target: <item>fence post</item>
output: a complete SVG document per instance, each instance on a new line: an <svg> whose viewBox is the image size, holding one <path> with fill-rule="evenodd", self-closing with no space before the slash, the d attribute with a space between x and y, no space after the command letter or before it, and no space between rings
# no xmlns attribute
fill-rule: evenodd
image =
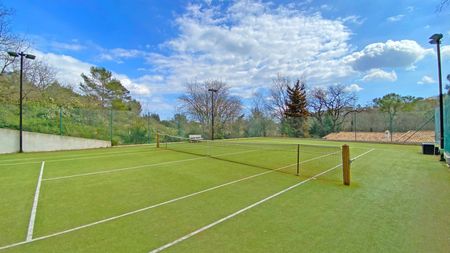
<svg viewBox="0 0 450 253"><path fill-rule="evenodd" d="M110 123L109 121L110 125L110 139L111 145L113 145L112 140L113 142L113 124L112 126L113 122L113 111L111 107L110 112Z"/></svg>
<svg viewBox="0 0 450 253"><path fill-rule="evenodd" d="M156 132L156 147L159 148L160 146L160 141L159 134L160 133Z"/></svg>
<svg viewBox="0 0 450 253"><path fill-rule="evenodd" d="M343 174L343 181L344 185L350 185L350 157L349 146L346 144L342 146L342 156Z"/></svg>
<svg viewBox="0 0 450 253"><path fill-rule="evenodd" d="M59 110L59 127L61 137L63 134L62 123L63 125L62 120L63 120L62 117L62 108L60 105Z"/></svg>
<svg viewBox="0 0 450 253"><path fill-rule="evenodd" d="M151 143L151 139L150 126L150 118L148 114L147 119L147 129L148 137L148 141L149 145Z"/></svg>

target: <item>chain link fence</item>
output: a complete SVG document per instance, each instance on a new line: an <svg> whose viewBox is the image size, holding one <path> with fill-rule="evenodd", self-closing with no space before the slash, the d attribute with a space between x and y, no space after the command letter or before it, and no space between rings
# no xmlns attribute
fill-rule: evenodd
<svg viewBox="0 0 450 253"><path fill-rule="evenodd" d="M152 118L128 111L100 110L96 109L76 108L67 108L48 105L45 106L28 104L23 106L23 130L26 131L94 139L105 140L111 141L112 145L154 143L157 129L170 132L170 130L158 123ZM0 128L19 129L19 105L0 104Z"/></svg>
<svg viewBox="0 0 450 253"><path fill-rule="evenodd" d="M333 133L328 134L324 138L328 140L362 141L375 142L411 143L435 142L435 113L433 110L417 111L400 111L393 113L382 112L376 109L369 109L361 111L354 111L350 113L345 117L339 130Z"/></svg>
<svg viewBox="0 0 450 253"><path fill-rule="evenodd" d="M113 145L154 143L157 131L166 134L187 137L191 134L201 134L203 138L210 139L210 126L203 126L196 122L188 121L184 115L175 115L172 120L161 120L134 112L124 111L61 107L49 105L41 105L25 104L23 108L23 129L26 131L87 138L111 141ZM399 111L392 115L373 108L360 111L353 111L340 119L340 123L333 133L329 130L321 135L313 135L314 117L309 118L308 125L311 137L321 137L327 140L408 143L439 142L439 111L430 110L416 111ZM224 138L260 137L288 136L282 124L266 118L241 118L225 126L217 126L215 138L219 139ZM19 105L0 104L0 128L19 129ZM446 97L445 116L445 130L446 151L450 152L450 99Z"/></svg>

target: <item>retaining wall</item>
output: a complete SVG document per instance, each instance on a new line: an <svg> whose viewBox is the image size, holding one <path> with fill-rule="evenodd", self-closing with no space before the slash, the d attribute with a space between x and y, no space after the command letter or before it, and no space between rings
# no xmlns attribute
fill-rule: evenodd
<svg viewBox="0 0 450 253"><path fill-rule="evenodd" d="M87 149L94 148L111 147L111 143L108 141L73 137L38 133L37 133L23 131L23 148L24 152L51 151L64 150ZM14 153L19 151L19 131L10 129L0 129L0 153Z"/></svg>

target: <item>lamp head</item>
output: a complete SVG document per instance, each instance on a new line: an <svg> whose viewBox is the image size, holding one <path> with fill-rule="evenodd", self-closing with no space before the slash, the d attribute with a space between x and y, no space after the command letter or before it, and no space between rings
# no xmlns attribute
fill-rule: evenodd
<svg viewBox="0 0 450 253"><path fill-rule="evenodd" d="M18 53L14 52L10 52L12 51L8 52L7 52L9 56L13 57L17 57L20 55Z"/></svg>
<svg viewBox="0 0 450 253"><path fill-rule="evenodd" d="M36 57L35 55L27 54L24 56L28 59L34 60Z"/></svg>
<svg viewBox="0 0 450 253"><path fill-rule="evenodd" d="M441 34L434 34L428 39L430 39L429 43L432 44L439 44L441 39L443 38L443 35Z"/></svg>

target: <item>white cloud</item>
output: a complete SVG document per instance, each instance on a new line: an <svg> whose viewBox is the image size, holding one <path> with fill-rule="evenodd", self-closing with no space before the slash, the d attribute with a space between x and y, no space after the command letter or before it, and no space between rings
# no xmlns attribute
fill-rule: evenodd
<svg viewBox="0 0 450 253"><path fill-rule="evenodd" d="M172 52L168 55L156 54L149 55L148 60L159 71L167 74L169 86L176 90L182 88L182 84L188 81L195 80L201 81L212 79L220 79L228 83L236 90L252 89L258 87L271 85L271 81L278 73L293 78L304 77L309 84L314 85L334 83L338 80L351 76L354 72L348 65L342 64L341 59L350 52L351 47L348 43L351 33L341 20L331 20L323 18L320 14L307 14L287 6L274 7L269 4L251 1L240 1L233 3L227 10L221 10L215 7L194 5L189 6L186 13L175 20L180 32L177 37L164 44Z"/></svg>
<svg viewBox="0 0 450 253"><path fill-rule="evenodd" d="M115 61L116 62L121 63L126 59L134 58L139 57L144 57L148 54L147 53L143 51L135 49L133 49L113 48L115 49L102 49L103 53L102 52L99 56L101 60Z"/></svg>
<svg viewBox="0 0 450 253"><path fill-rule="evenodd" d="M62 83L73 87L77 87L80 82L82 82L81 73L89 73L90 67L95 65L90 63L81 61L71 56L59 54L51 53L45 53L37 50L33 50L33 52L37 57L39 59L43 60L56 70L57 79ZM135 80L131 79L125 75L113 72L113 76L121 81L124 86L133 94L138 95L150 95L150 90L149 85L146 83L137 82L140 80Z"/></svg>
<svg viewBox="0 0 450 253"><path fill-rule="evenodd" d="M363 88L359 86L360 85L353 83L355 84L351 84L345 87L345 91L350 92L358 92L362 90L363 90Z"/></svg>
<svg viewBox="0 0 450 253"><path fill-rule="evenodd" d="M443 59L444 60L449 61L450 59L450 45L444 45L446 46L442 46L441 49L441 55Z"/></svg>
<svg viewBox="0 0 450 253"><path fill-rule="evenodd" d="M69 43L57 42L55 41L51 43L51 46L56 49L61 50L78 51L80 51L86 48L85 46L79 43Z"/></svg>
<svg viewBox="0 0 450 253"><path fill-rule="evenodd" d="M398 15L389 17L386 19L388 22L397 22L403 19L405 15L401 14Z"/></svg>
<svg viewBox="0 0 450 253"><path fill-rule="evenodd" d="M352 15L350 16L348 16L344 18L339 19L341 20L345 23L350 23L358 25L360 25L364 23L366 19L361 18L360 16Z"/></svg>
<svg viewBox="0 0 450 253"><path fill-rule="evenodd" d="M389 40L384 43L375 43L367 45L363 50L354 53L344 58L344 62L351 65L355 70L364 71L376 68L392 68L399 67L410 68L417 62L427 55L433 53L433 49L426 49L420 46L416 41L408 40L395 41Z"/></svg>
<svg viewBox="0 0 450 253"><path fill-rule="evenodd" d="M395 71L387 72L381 69L372 69L368 71L362 79L363 81L367 82L376 80L380 81L386 81L393 82L397 80L397 76Z"/></svg>
<svg viewBox="0 0 450 253"><path fill-rule="evenodd" d="M432 84L437 82L431 77L427 75L426 75L424 76L423 76L421 80L416 83L418 84Z"/></svg>

